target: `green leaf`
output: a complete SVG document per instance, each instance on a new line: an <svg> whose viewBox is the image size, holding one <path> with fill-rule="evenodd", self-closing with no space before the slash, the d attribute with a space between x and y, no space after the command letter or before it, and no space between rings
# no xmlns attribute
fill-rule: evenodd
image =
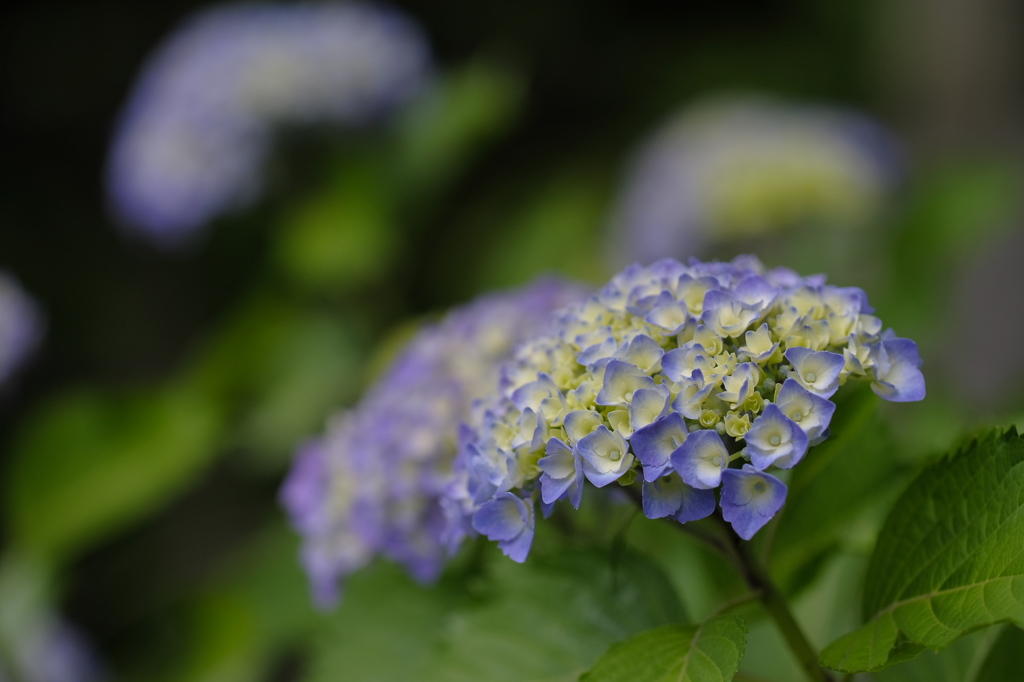
<svg viewBox="0 0 1024 682"><path fill-rule="evenodd" d="M260 469L278 471L287 464L296 443L320 430L326 417L332 412L355 398L364 384L365 344L359 320L347 315L327 314L268 296L255 296L221 326L193 363L188 379L203 391L231 406L235 442L245 448L248 463Z"/></svg>
<svg viewBox="0 0 1024 682"><path fill-rule="evenodd" d="M399 172L408 193L415 199L433 195L459 174L476 151L509 128L520 112L524 99L526 83L522 75L510 67L485 59L477 59L458 70L443 77L431 94L416 101L398 123L399 152Z"/></svg>
<svg viewBox="0 0 1024 682"><path fill-rule="evenodd" d="M832 435L826 442L812 449L804 462L792 472L786 504L782 513L772 547L771 566L775 578L788 592L810 583L812 569L818 566L823 555L842 541L851 542L851 530L865 517L865 512L892 483L898 464L891 447L892 438L879 410L879 398L865 385L854 388L837 403L836 416L832 423ZM869 529L863 535L865 544L874 534Z"/></svg>
<svg viewBox="0 0 1024 682"><path fill-rule="evenodd" d="M472 219L481 223L474 228L482 234L489 234L492 240L481 254L476 268L481 288L493 288L517 285L525 280L547 272L554 272L579 280L605 279L601 264L606 255L599 250L604 241L598 233L607 210L608 180L590 168L568 168L545 174L529 187L525 196L506 198L504 204L505 217L495 222L495 212L482 211Z"/></svg>
<svg viewBox="0 0 1024 682"><path fill-rule="evenodd" d="M1004 628L1002 632L988 650L983 663L975 676L963 678L972 682L1013 682L1019 680L1021 676L1021 663L1020 654L1024 647L1024 632L1018 627L1009 625Z"/></svg>
<svg viewBox="0 0 1024 682"><path fill-rule="evenodd" d="M436 652L446 616L459 593L447 582L431 590L417 585L398 567L388 564L380 564L368 570L361 571L347 580L342 602L328 624L314 640L310 669L305 682L378 682L384 680L426 680L423 671L428 662Z"/></svg>
<svg viewBox="0 0 1024 682"><path fill-rule="evenodd" d="M5 498L12 535L17 543L48 560L66 559L158 507L187 485L216 453L221 438L222 416L220 407L205 394L188 387L174 387L122 395L86 390L62 395L46 404L32 417L17 440Z"/></svg>
<svg viewBox="0 0 1024 682"><path fill-rule="evenodd" d="M830 644L821 655L824 666L847 672L873 671L917 655L926 648L941 649L969 631L1007 620L1024 621L1024 441L1013 428L1003 435L992 434L953 457L927 467L896 503L881 532L867 573L864 603L866 625Z"/></svg>
<svg viewBox="0 0 1024 682"><path fill-rule="evenodd" d="M313 290L350 290L381 279L399 252L403 238L395 221L393 185L377 157L346 160L329 178L327 187L305 199L284 220L275 250L280 267L293 281Z"/></svg>
<svg viewBox="0 0 1024 682"><path fill-rule="evenodd" d="M482 600L459 609L450 617L438 656L425 679L449 682L520 682L536 680L574 679L589 668L610 644L651 627L679 621L683 614L667 579L647 558L627 551L613 562L606 552L563 551L556 557L531 556L527 563L520 565L498 556L494 557Z"/></svg>
<svg viewBox="0 0 1024 682"><path fill-rule="evenodd" d="M274 471L283 468L290 462L295 444L321 430L327 417L334 411L356 397L363 382L363 358L361 344L343 317L318 314L297 315L288 331L279 340L279 345L263 357L260 365L251 369L263 377L263 382L241 419L238 429L238 441L255 458L254 462Z"/></svg>
<svg viewBox="0 0 1024 682"><path fill-rule="evenodd" d="M665 626L644 632L612 646L590 671L580 678L580 682L725 682L733 679L744 651L746 630L742 620L735 616L718 616L698 625L684 626L677 625Z"/></svg>
<svg viewBox="0 0 1024 682"><path fill-rule="evenodd" d="M998 682L1020 679L1016 671L1009 676L1005 675L1000 653L996 644L1003 641L1008 630L1021 632L1015 628L992 627L966 635L939 652L926 651L915 658L877 672L873 675L878 682ZM983 668L988 666L988 661L992 661L993 667L983 673ZM1014 655L1015 667L1019 667L1019 655ZM1008 643L1017 644L1011 637Z"/></svg>
<svg viewBox="0 0 1024 682"><path fill-rule="evenodd" d="M176 627L184 635L185 645L160 665L165 675L156 679L177 682L242 682L261 680L304 638L327 620L327 615L314 609L309 595L308 580L299 563L299 537L282 523L266 529L237 556L221 569L221 575L190 600L187 611L188 618ZM147 665L153 666L153 653L143 658ZM141 679L152 679L152 671Z"/></svg>

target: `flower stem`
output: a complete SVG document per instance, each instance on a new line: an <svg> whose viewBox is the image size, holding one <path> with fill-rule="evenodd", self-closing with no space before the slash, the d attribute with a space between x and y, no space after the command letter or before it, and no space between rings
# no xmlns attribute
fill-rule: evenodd
<svg viewBox="0 0 1024 682"><path fill-rule="evenodd" d="M681 532L697 539L716 551L732 564L752 591L733 602L728 602L722 607L726 609L756 598L771 617L810 680L814 682L834 682L833 677L819 665L818 653L806 637L791 612L784 596L772 580L767 570L748 543L741 540L719 514L709 517L718 522L720 532L712 532L690 524L681 524L670 518L665 519ZM637 505L642 507L642 498L639 490L631 485L623 489Z"/></svg>
<svg viewBox="0 0 1024 682"><path fill-rule="evenodd" d="M785 598L771 579L766 569L747 543L742 541L731 530L726 536L730 538L734 563L752 591L757 592L762 605L773 620L810 680L817 682L832 682L832 677L819 665L817 652L805 636L790 610Z"/></svg>

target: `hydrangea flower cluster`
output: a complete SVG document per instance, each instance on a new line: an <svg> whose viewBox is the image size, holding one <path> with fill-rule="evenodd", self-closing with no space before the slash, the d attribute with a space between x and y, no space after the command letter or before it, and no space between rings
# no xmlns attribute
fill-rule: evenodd
<svg viewBox="0 0 1024 682"><path fill-rule="evenodd" d="M860 225L876 213L885 197L902 175L901 155L892 136L873 121L850 111L798 105L748 97L717 100L689 108L672 118L641 147L632 162L616 214L616 248L629 258L645 261L669 255L699 252L706 244L807 224L837 228Z"/></svg>
<svg viewBox="0 0 1024 682"><path fill-rule="evenodd" d="M894 402L922 400L926 391L916 344L882 329L861 288L826 286L824 276L801 277L789 269L768 270L754 257L739 257L730 263L662 260L647 267L629 266L599 292L562 313L549 331L522 344L503 370L498 397L477 405L457 462L458 478L449 490L449 540L455 545L466 533L479 532L496 541L509 558L524 561L533 539L536 501L546 513L562 498L579 507L586 480L596 488L641 480L643 510L649 518L670 517L684 523L711 515L717 506L739 536L749 540L784 504L788 488L771 471L796 467L812 446L826 439L835 406L829 399L846 381L865 378L880 397Z"/></svg>
<svg viewBox="0 0 1024 682"><path fill-rule="evenodd" d="M270 151L271 133L280 125L332 124L363 125L387 114L419 92L427 81L431 61L428 46L418 27L394 9L355 3L302 3L283 5L242 4L205 10L191 17L166 41L146 65L122 115L110 153L106 180L116 214L127 224L163 241L180 239L223 212L245 205L258 194L262 164Z"/></svg>
<svg viewBox="0 0 1024 682"><path fill-rule="evenodd" d="M22 289L14 278L0 270L0 387L4 384L32 352L39 342L43 325L41 315L36 305Z"/></svg>
<svg viewBox="0 0 1024 682"><path fill-rule="evenodd" d="M282 491L282 500L303 540L302 556L318 604L328 606L337 600L339 581L380 554L404 565L413 577L425 583L437 578L447 554L440 538L445 524L440 502L449 480L457 448L459 424L467 417L470 403L494 387L501 362L508 359L514 344L539 331L555 309L585 297L583 289L555 280L544 280L520 290L485 296L448 314L443 320L420 331L355 408L339 415L329 423L326 434L302 447Z"/></svg>

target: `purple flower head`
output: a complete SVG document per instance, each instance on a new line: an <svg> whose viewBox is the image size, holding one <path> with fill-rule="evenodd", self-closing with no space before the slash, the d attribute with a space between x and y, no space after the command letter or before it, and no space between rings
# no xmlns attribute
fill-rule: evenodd
<svg viewBox="0 0 1024 682"><path fill-rule="evenodd" d="M501 371L501 379L473 413L456 465L465 482L446 505L463 511L450 517L450 538L462 538L476 511L500 498L505 510L512 510L507 495L541 504L546 514L564 498L577 508L586 488L640 485L645 514L653 518L669 517L685 523L707 515L718 499L739 534L748 539L784 504L785 487L768 471L792 468L814 453L810 447L827 439L835 405L828 399L849 381L867 380L881 397L896 401L923 398L924 388L916 345L885 331L860 289L828 286L823 276L802 277L787 269L769 270L751 256L727 262L660 261L649 267L630 266L591 297L558 313L552 324L519 346ZM658 308L681 313L669 322L650 313Z"/></svg>
<svg viewBox="0 0 1024 682"><path fill-rule="evenodd" d="M21 288L16 280L0 269L0 387L4 384L27 359L38 345L43 331L42 317L36 305Z"/></svg>
<svg viewBox="0 0 1024 682"><path fill-rule="evenodd" d="M262 167L269 153L273 131L280 126L318 124L365 125L393 111L425 87L430 69L429 49L419 28L396 10L368 3L229 4L202 11L188 18L148 60L123 111L108 158L107 183L113 209L125 223L160 241L175 241L190 234L218 215L251 202L260 191Z"/></svg>
<svg viewBox="0 0 1024 682"><path fill-rule="evenodd" d="M470 511L494 496L517 471L508 469L495 443L476 440L476 432L459 425L468 418L477 399L499 380L499 363L508 357L514 344L539 328L555 309L583 296L575 286L548 279L514 292L488 295L449 313L441 322L425 327L413 338L357 406L331 420L325 434L299 449L291 472L281 489L281 500L303 540L302 556L317 602L326 607L337 600L339 581L381 555L401 564L422 583L434 580L442 569L448 549L474 530ZM524 411L519 412L515 437L531 448L551 406L546 400L543 381L534 376L534 385L519 392ZM573 481L559 466L558 453L554 452L552 483L571 496ZM454 462L457 449L471 447L478 455L470 462ZM480 413L481 424L492 423L505 415ZM517 536L528 550L529 541Z"/></svg>
<svg viewBox="0 0 1024 682"><path fill-rule="evenodd" d="M618 257L645 260L702 251L707 245L809 224L838 228L857 227L872 218L903 174L902 155L894 138L877 124L854 112L753 97L723 97L688 108L671 118L640 147L630 164L616 211L614 248Z"/></svg>

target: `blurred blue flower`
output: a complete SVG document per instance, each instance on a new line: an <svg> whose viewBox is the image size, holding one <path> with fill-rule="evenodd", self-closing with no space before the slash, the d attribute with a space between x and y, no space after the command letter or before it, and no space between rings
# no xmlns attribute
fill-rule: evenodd
<svg viewBox="0 0 1024 682"><path fill-rule="evenodd" d="M122 222L162 242L179 240L218 215L251 202L260 190L262 166L270 150L272 133L278 126L315 124L366 125L390 113L421 90L428 80L431 58L424 36L412 21L395 10L371 4L323 2L282 5L242 4L206 9L187 19L148 60L122 113L108 158L107 185L113 208Z"/></svg>
<svg viewBox="0 0 1024 682"><path fill-rule="evenodd" d="M625 262L701 253L708 244L806 225L841 228L861 225L876 214L886 195L904 174L899 146L886 130L864 116L845 110L785 103L766 98L734 97L717 99L690 107L671 118L640 147L630 165L614 219L616 252Z"/></svg>
<svg viewBox="0 0 1024 682"><path fill-rule="evenodd" d="M43 320L38 308L12 276L0 270L0 387L4 384L27 358L39 343L43 330Z"/></svg>
<svg viewBox="0 0 1024 682"><path fill-rule="evenodd" d="M443 536L446 516L440 500L452 477L460 423L468 417L472 402L496 384L500 362L507 359L515 343L538 331L554 310L585 296L580 288L555 280L545 280L516 291L487 295L449 313L441 322L422 328L355 408L334 417L323 436L301 448L281 492L282 500L303 540L302 556L317 603L326 607L337 600L339 581L380 554L404 565L415 579L426 583L437 578L447 553ZM488 529L495 529L506 516L508 502L514 505L519 525L499 532L514 553L529 546L533 520L533 503L506 501L495 505Z"/></svg>
<svg viewBox="0 0 1024 682"><path fill-rule="evenodd" d="M517 562L525 558L533 531L533 506L539 498L546 516L560 498L579 508L585 480L598 489L616 482L629 487L642 472L641 500L646 516L689 522L713 513L718 488L724 517L747 540L777 512L785 500L785 486L764 470L794 468L806 455L810 446L825 440L835 406L829 399L847 380L868 379L878 395L892 401L921 400L926 392L915 343L883 331L862 290L827 286L822 276L802 277L785 268L769 270L753 257L740 257L729 263L663 260L646 267L630 266L597 293L560 313L553 327L521 344L488 398L480 403L465 431L446 505L450 513L448 537L454 544L471 529L486 534ZM651 311L678 310L669 320Z"/></svg>

